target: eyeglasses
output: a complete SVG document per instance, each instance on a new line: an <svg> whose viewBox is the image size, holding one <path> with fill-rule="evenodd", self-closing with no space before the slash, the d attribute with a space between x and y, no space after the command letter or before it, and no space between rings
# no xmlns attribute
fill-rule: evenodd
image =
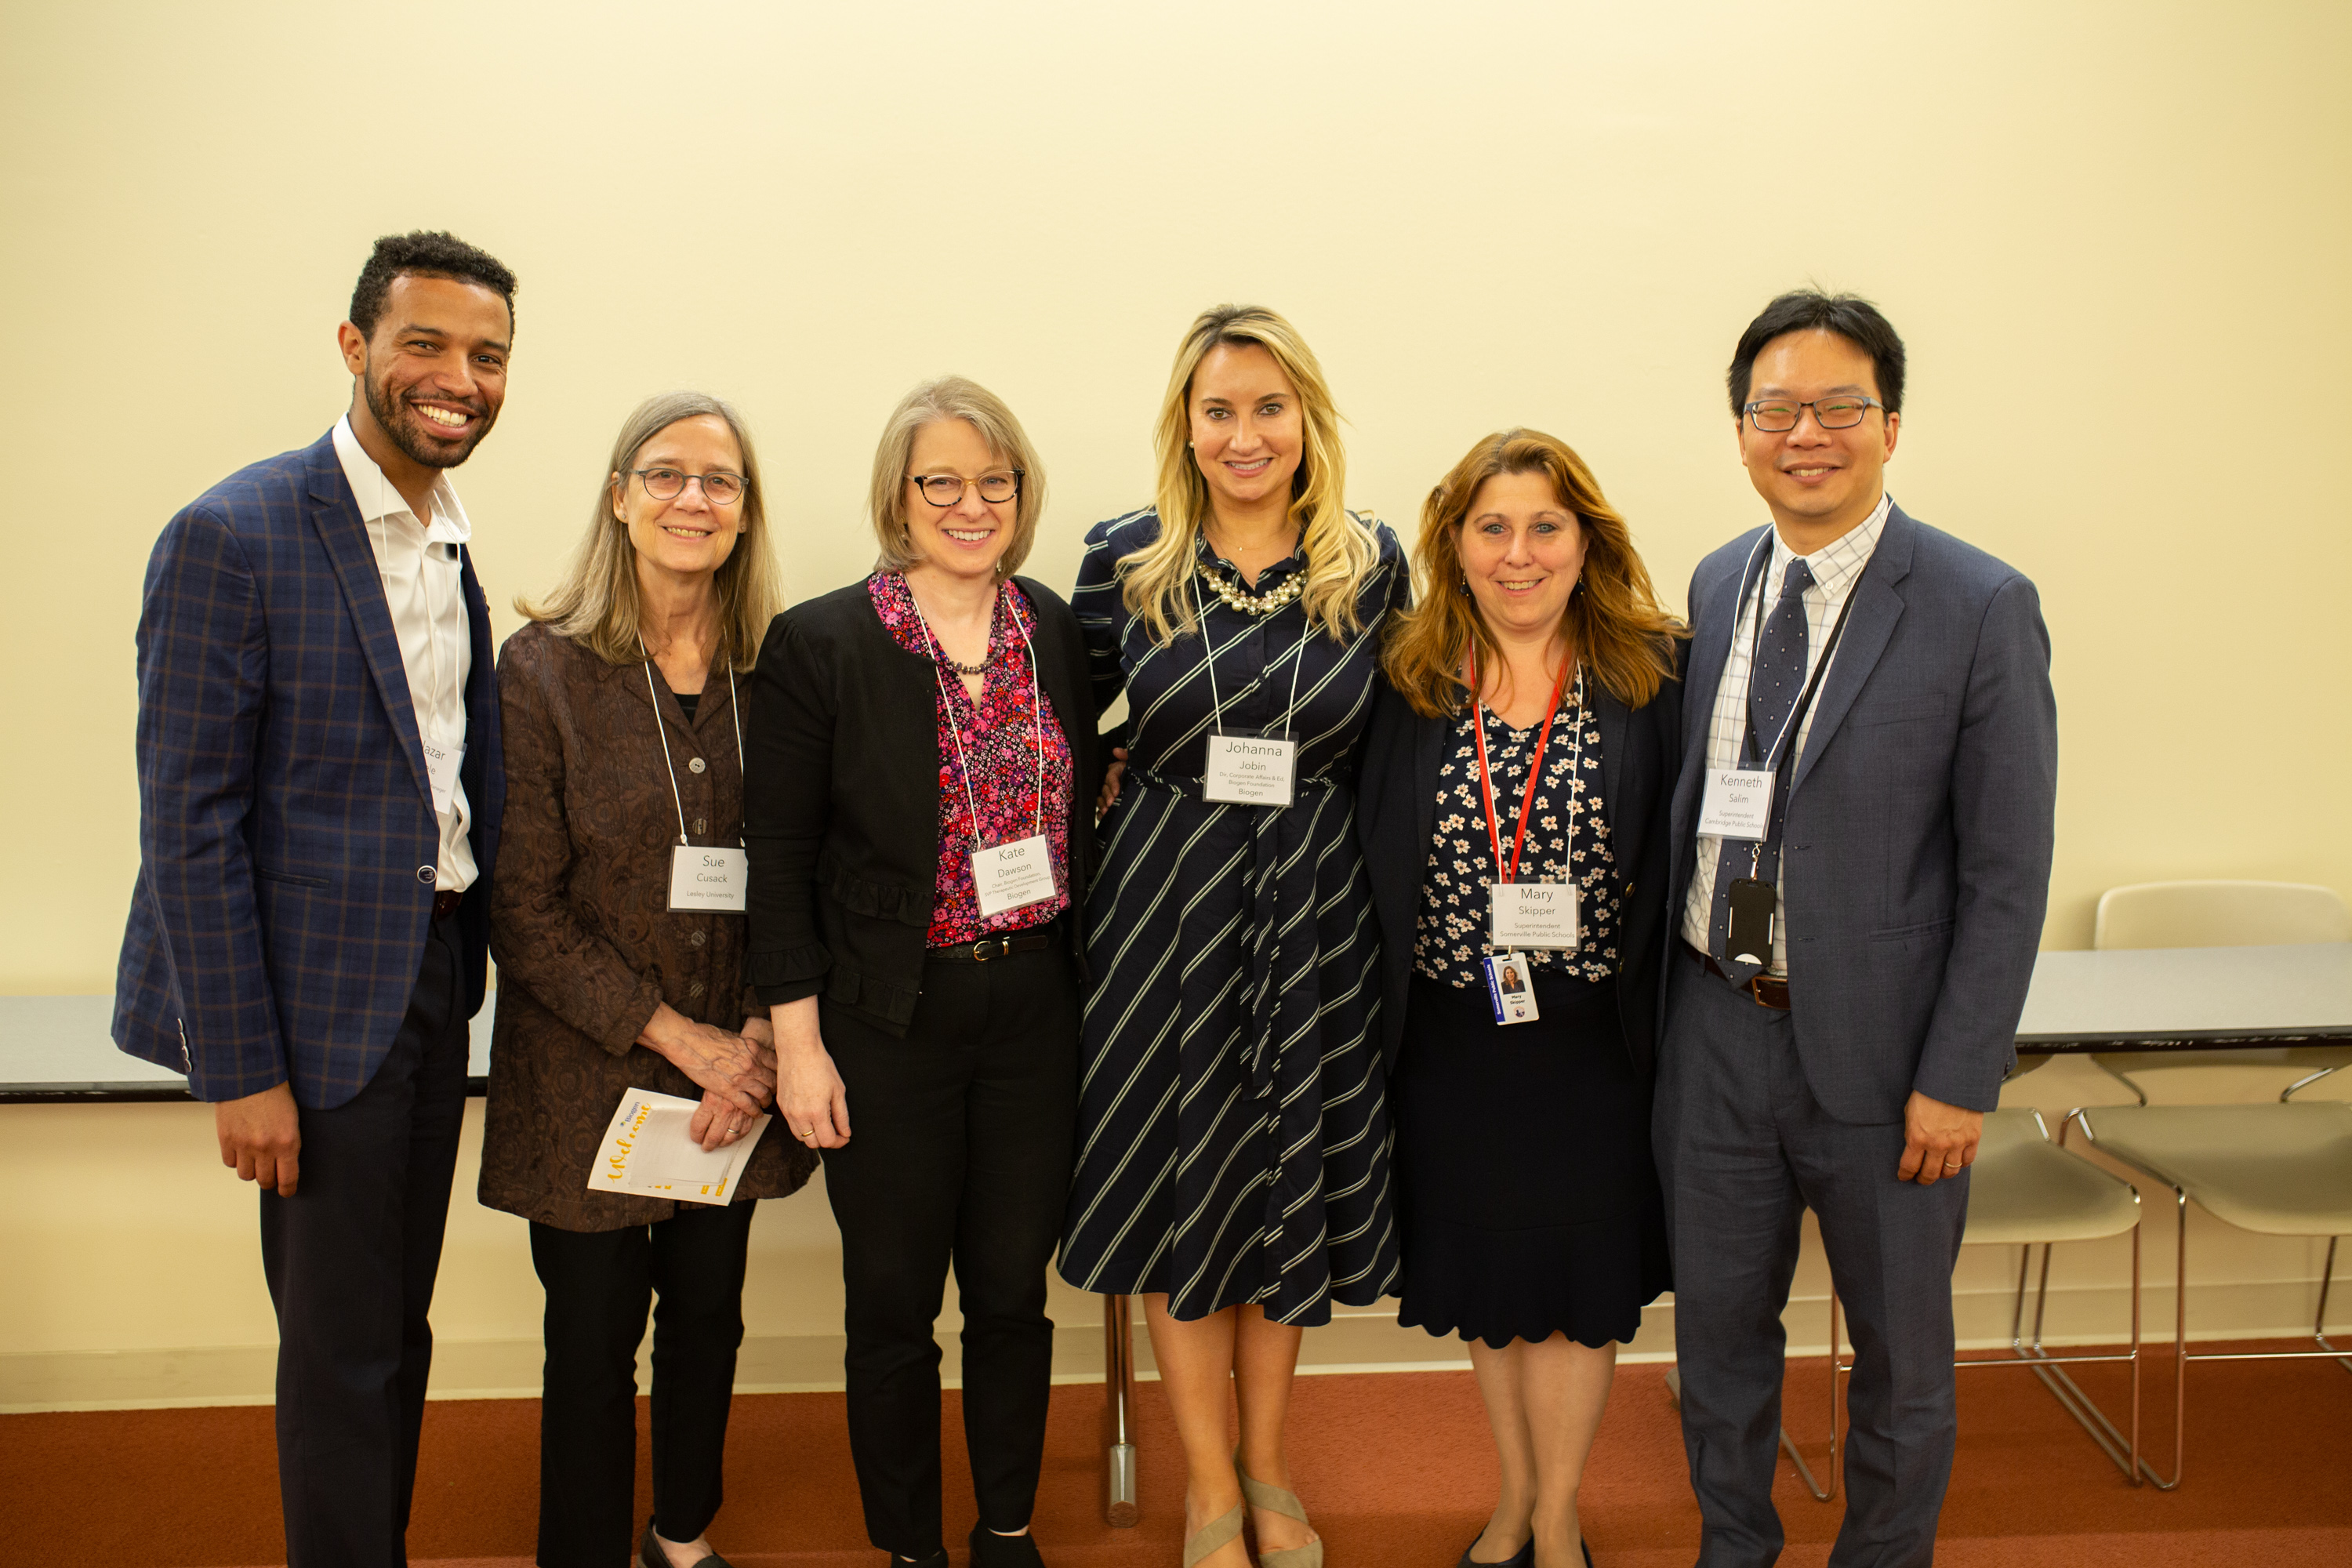
<svg viewBox="0 0 2352 1568"><path fill-rule="evenodd" d="M961 501L967 487L976 488L983 501L995 504L1012 500L1019 494L1020 481L1025 470L1013 470L1010 472L993 472L971 480L950 475L907 476L918 486L926 500L933 506L943 509L954 506Z"/></svg>
<svg viewBox="0 0 2352 1568"><path fill-rule="evenodd" d="M1744 412L1759 432L1784 433L1796 429L1804 409L1812 408L1817 424L1824 430L1846 429L1860 425L1869 408L1885 406L1869 396L1856 394L1841 394L1821 399L1802 402L1780 399L1763 400L1745 405Z"/></svg>
<svg viewBox="0 0 2352 1568"><path fill-rule="evenodd" d="M742 500L749 482L742 475L725 470L715 470L698 476L669 468L657 467L631 472L640 479L647 494L654 499L667 500L680 497L689 483L699 483L705 500L713 507L729 508Z"/></svg>

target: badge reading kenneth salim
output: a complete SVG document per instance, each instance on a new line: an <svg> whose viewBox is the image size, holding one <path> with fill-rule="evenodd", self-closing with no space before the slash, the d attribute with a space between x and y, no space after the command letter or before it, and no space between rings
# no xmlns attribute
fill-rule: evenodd
<svg viewBox="0 0 2352 1568"><path fill-rule="evenodd" d="M1571 883L1496 883L1491 889L1490 944L1499 947L1573 951L1580 942L1578 890Z"/></svg>
<svg viewBox="0 0 2352 1568"><path fill-rule="evenodd" d="M1292 804L1296 742L1287 739L1235 732L1209 734L1203 778L1203 797L1210 802L1284 807Z"/></svg>
<svg viewBox="0 0 2352 1568"><path fill-rule="evenodd" d="M1723 768L1706 770L1698 833L1716 837L1761 841L1768 837L1775 779L1773 772L1762 769Z"/></svg>
<svg viewBox="0 0 2352 1568"><path fill-rule="evenodd" d="M746 909L747 854L741 847L678 846L674 847L668 907L672 911L742 912Z"/></svg>

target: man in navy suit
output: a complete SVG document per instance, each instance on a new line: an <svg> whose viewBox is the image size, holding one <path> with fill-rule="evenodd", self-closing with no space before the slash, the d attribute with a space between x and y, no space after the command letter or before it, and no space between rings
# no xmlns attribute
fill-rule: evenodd
<svg viewBox="0 0 2352 1568"><path fill-rule="evenodd" d="M2006 1072L2042 924L2053 841L2056 749L2048 641L2032 584L1999 561L1895 508L1883 485L1901 420L1905 351L1891 324L1865 300L1807 290L1776 299L1741 337L1728 377L1741 457L1772 519L1702 562L1689 589L1694 639L1672 820L1678 934L1669 959L1654 1128L1675 1261L1677 1351L1686 1452L1704 1521L1701 1564L1770 1564L1784 1541L1772 1497L1786 1306L1805 1207L1814 1210L1853 1339L1844 1521L1830 1562L1840 1565L1928 1563L1956 1442L1950 1277L1966 1217L1969 1165Z"/></svg>
<svg viewBox="0 0 2352 1568"><path fill-rule="evenodd" d="M222 1162L260 1186L262 1258L280 1331L276 1428L288 1548L292 1568L385 1568L402 1563L432 1342L427 1319L452 1183L467 1077L467 1025L484 995L488 890L504 786L488 610L467 549L471 526L447 479L492 428L502 402L513 330L514 275L491 257L444 233L381 238L360 277L338 339L354 385L349 414L320 440L232 474L172 519L151 556L137 639L142 862L120 963L112 1034L124 1051L186 1072L194 1097L214 1103Z"/></svg>

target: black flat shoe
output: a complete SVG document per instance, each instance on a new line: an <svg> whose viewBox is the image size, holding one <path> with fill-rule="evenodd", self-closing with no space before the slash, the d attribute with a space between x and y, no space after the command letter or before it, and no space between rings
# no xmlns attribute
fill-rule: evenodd
<svg viewBox="0 0 2352 1568"><path fill-rule="evenodd" d="M1483 1530L1480 1534L1463 1553L1456 1568L1534 1568L1534 1546L1532 1535L1511 1558L1489 1563L1475 1562L1471 1554L1479 1540L1483 1540Z"/></svg>
<svg viewBox="0 0 2352 1568"><path fill-rule="evenodd" d="M654 1523L650 1520L639 1545L638 1557L639 1568L671 1568L670 1562L656 1540ZM695 1564L695 1568L732 1568L723 1558L714 1552L704 1556Z"/></svg>
<svg viewBox="0 0 2352 1568"><path fill-rule="evenodd" d="M1045 1568L1033 1534L1025 1531L1016 1535L1002 1535L976 1522L969 1538L971 1568Z"/></svg>
<svg viewBox="0 0 2352 1568"><path fill-rule="evenodd" d="M888 1554L885 1560L890 1568L949 1568L950 1560L945 1549L941 1548L937 1552L919 1560L910 1560L895 1553Z"/></svg>

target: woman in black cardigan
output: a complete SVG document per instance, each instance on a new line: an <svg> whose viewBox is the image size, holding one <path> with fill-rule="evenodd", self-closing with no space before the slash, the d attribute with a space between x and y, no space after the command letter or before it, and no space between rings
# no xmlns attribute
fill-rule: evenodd
<svg viewBox="0 0 2352 1568"><path fill-rule="evenodd" d="M895 413L877 454L871 502L882 558L872 576L777 616L751 683L745 838L750 856L748 971L777 1032L779 1131L823 1152L828 1194L843 1235L850 1438L871 1541L899 1561L945 1566L940 1498L939 1349L932 1332L951 1262L961 1297L965 1427L980 1515L970 1537L975 1568L1038 1564L1027 1529L1041 1463L1052 1351L1045 1280L1072 1172L1084 945L1080 921L1095 851L1091 808L1103 774L1078 625L1063 599L1013 571L1026 552L1043 501L1043 475L1016 419L986 390L952 376L916 389Z"/></svg>
<svg viewBox="0 0 2352 1568"><path fill-rule="evenodd" d="M1649 1146L1651 1076L1666 920L1667 809L1677 754L1679 626L1659 607L1624 526L1578 456L1556 438L1522 428L1481 440L1428 498L1415 554L1424 593L1383 649L1387 678L1364 752L1357 816L1383 942L1382 1016L1402 1239L1402 1322L1467 1340L1498 1451L1499 1502L1464 1563L1564 1568L1590 1559L1581 1551L1575 1495L1612 1377L1616 1346L1639 1330L1642 1308L1669 1286L1662 1203Z"/></svg>

